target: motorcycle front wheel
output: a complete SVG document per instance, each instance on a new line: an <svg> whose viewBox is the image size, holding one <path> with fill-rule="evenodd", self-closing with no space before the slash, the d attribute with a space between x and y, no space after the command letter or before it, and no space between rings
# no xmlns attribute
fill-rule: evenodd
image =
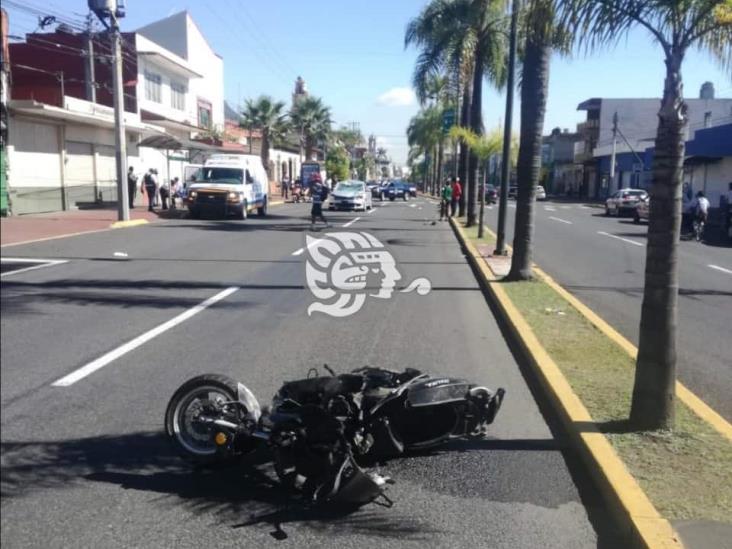
<svg viewBox="0 0 732 549"><path fill-rule="evenodd" d="M212 464L224 462L234 457L234 452L217 447L214 439L217 428L209 422L203 420L209 418L222 419L239 425L247 414L238 401L238 393L237 382L226 376L214 374L206 374L188 380L175 392L168 404L165 415L165 424L166 432L174 447L181 456L189 461L200 464Z"/></svg>

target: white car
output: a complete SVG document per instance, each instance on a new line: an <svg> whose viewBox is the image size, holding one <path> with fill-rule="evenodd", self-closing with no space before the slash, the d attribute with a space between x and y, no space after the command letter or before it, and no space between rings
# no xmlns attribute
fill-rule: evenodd
<svg viewBox="0 0 732 549"><path fill-rule="evenodd" d="M353 180L347 180L338 183L335 189L332 191L329 202L329 210L341 209L348 210L362 210L364 211L372 209L372 194L363 181Z"/></svg>
<svg viewBox="0 0 732 549"><path fill-rule="evenodd" d="M536 200L543 201L547 199L546 191L545 190L543 186L539 185L538 185L535 190Z"/></svg>
<svg viewBox="0 0 732 549"><path fill-rule="evenodd" d="M650 196L643 199L638 201L635 209L634 216L634 221L637 225L642 221L649 221L650 201Z"/></svg>
<svg viewBox="0 0 732 549"><path fill-rule="evenodd" d="M625 188L617 191L610 196L606 201L605 216L613 215L618 216L631 214L634 215L637 204L640 200L648 197L647 191L640 189Z"/></svg>

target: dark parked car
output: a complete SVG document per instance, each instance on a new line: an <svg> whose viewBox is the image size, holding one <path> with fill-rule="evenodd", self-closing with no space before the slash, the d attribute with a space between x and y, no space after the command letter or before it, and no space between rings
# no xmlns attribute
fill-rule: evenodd
<svg viewBox="0 0 732 549"><path fill-rule="evenodd" d="M387 190L388 182L382 182L377 184L371 188L372 198L377 198L382 201L385 199Z"/></svg>
<svg viewBox="0 0 732 549"><path fill-rule="evenodd" d="M517 186L511 185L510 187L509 185L508 195L507 195L510 200L512 198L515 199L517 198L517 193L518 191Z"/></svg>
<svg viewBox="0 0 732 549"><path fill-rule="evenodd" d="M391 202L398 198L401 198L406 201L409 200L410 192L409 194L409 189L404 183L397 181L391 181L387 186L385 190L385 195Z"/></svg>
<svg viewBox="0 0 732 549"><path fill-rule="evenodd" d="M485 200L487 204L493 204L497 203L498 198L499 194L498 195L498 190L495 186L491 184L487 184L485 190Z"/></svg>

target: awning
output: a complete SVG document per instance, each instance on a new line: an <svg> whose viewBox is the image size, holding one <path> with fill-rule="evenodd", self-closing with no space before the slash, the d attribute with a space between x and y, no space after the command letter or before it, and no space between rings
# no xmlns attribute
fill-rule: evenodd
<svg viewBox="0 0 732 549"><path fill-rule="evenodd" d="M177 138L169 134L157 134L145 138L139 142L138 146L166 150L179 150L183 149L188 150L213 151L218 151L222 150L221 148L196 141Z"/></svg>

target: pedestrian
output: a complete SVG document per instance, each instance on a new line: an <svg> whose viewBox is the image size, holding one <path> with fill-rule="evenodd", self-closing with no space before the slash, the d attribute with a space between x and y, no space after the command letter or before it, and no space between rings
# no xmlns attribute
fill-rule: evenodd
<svg viewBox="0 0 732 549"><path fill-rule="evenodd" d="M441 192L440 215L440 221L446 220L449 216L449 208L451 203L452 195L452 187L448 178L445 182Z"/></svg>
<svg viewBox="0 0 732 549"><path fill-rule="evenodd" d="M171 183L170 194L170 209L176 209L176 199L180 194L179 186L180 188L179 177L174 177Z"/></svg>
<svg viewBox="0 0 732 549"><path fill-rule="evenodd" d="M163 182L160 186L159 192L161 203L162 210L168 210L168 199L170 196L170 186L168 182Z"/></svg>
<svg viewBox="0 0 732 549"><path fill-rule="evenodd" d="M451 212L450 216L454 217L458 208L458 205L462 195L462 188L459 180L457 177L453 177L452 182Z"/></svg>
<svg viewBox="0 0 732 549"><path fill-rule="evenodd" d="M289 180L288 176L284 176L281 183L281 193L284 200L288 200L289 184Z"/></svg>
<svg viewBox="0 0 732 549"><path fill-rule="evenodd" d="M148 172L144 175L143 182L144 186L148 199L148 211L154 211L154 207L157 190L157 180L155 176L156 172L154 168L150 168Z"/></svg>
<svg viewBox="0 0 732 549"><path fill-rule="evenodd" d="M310 179L309 183L312 200L311 217L311 228L314 228L317 219L322 220L326 227L330 227L322 212L322 204L327 196L328 190L323 184L319 174L313 174Z"/></svg>
<svg viewBox="0 0 732 549"><path fill-rule="evenodd" d="M127 179L128 187L128 194L129 208L132 209L134 208L134 203L136 198L137 190L137 184L138 178L134 171L134 167L130 166L128 169Z"/></svg>

